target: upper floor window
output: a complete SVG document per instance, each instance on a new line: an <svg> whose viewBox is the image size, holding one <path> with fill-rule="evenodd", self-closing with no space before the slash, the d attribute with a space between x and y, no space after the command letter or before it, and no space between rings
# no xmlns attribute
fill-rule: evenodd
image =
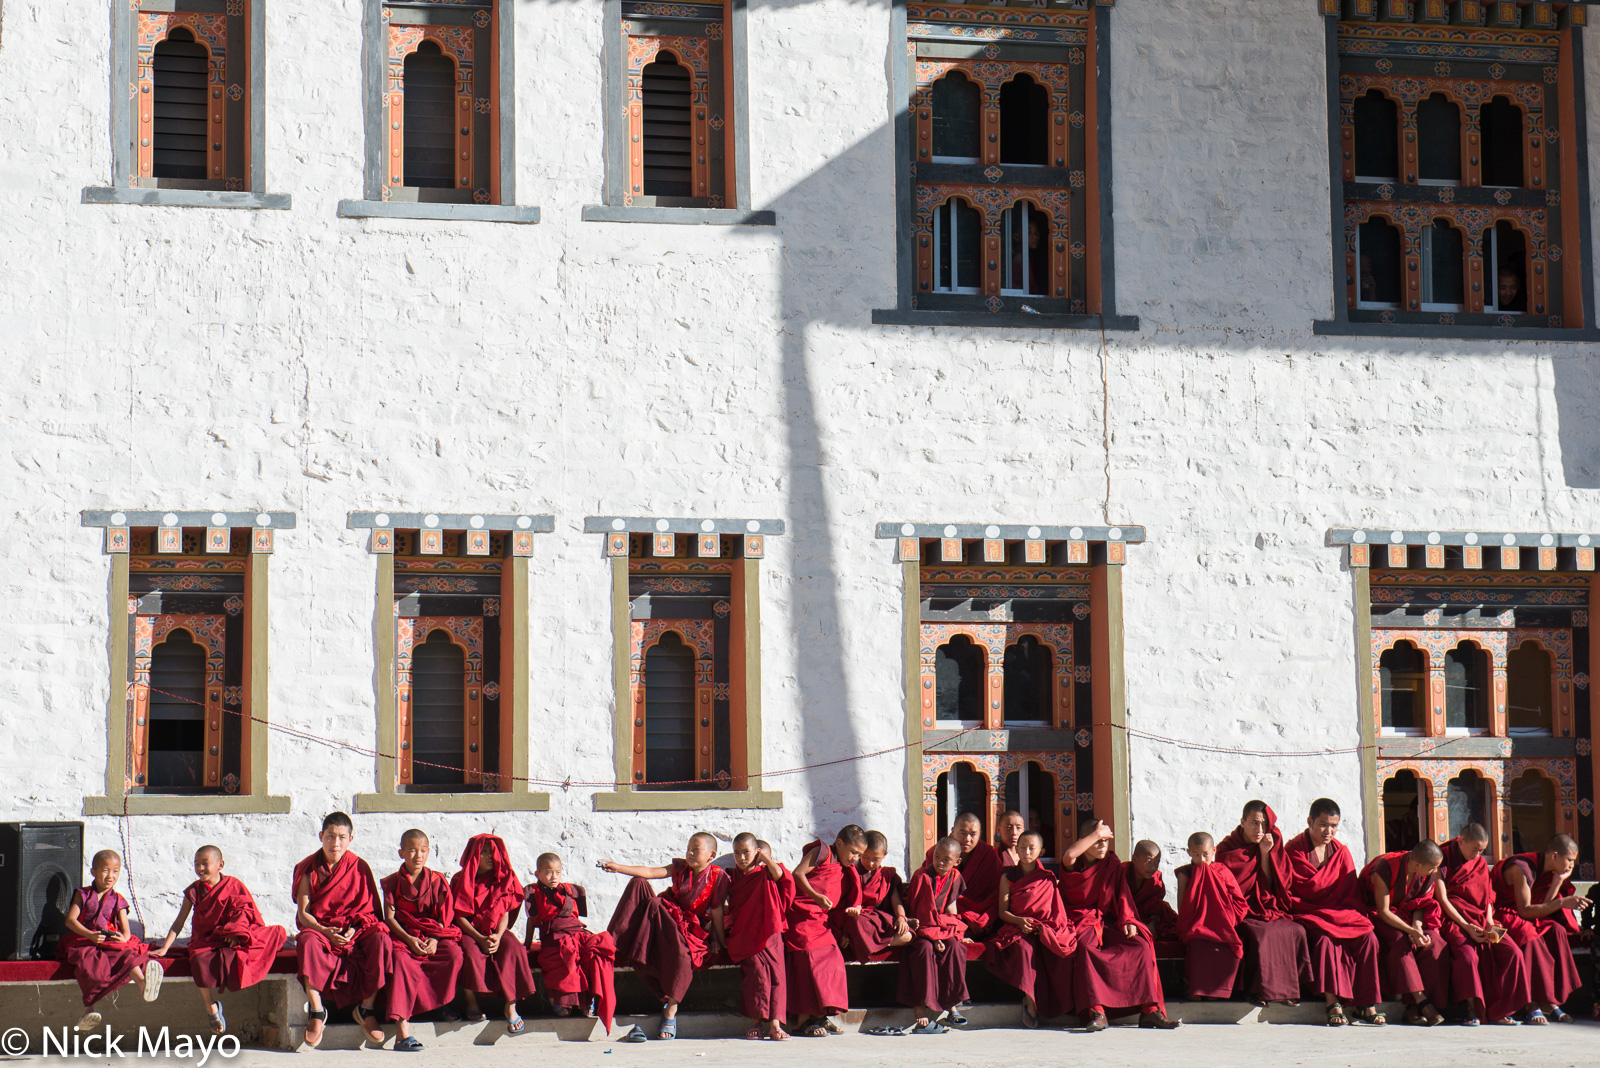
<svg viewBox="0 0 1600 1068"><path fill-rule="evenodd" d="M134 0L130 14L134 24L131 37L133 106L131 112L132 169L128 184L147 187L235 191L251 189L250 107L253 91L250 49L256 38L250 31L251 8L261 0L243 0L225 5L205 0Z"/></svg>

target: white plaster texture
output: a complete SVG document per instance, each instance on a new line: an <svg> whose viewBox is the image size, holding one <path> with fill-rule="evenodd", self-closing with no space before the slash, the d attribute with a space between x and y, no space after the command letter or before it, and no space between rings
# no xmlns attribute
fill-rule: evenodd
<svg viewBox="0 0 1600 1068"><path fill-rule="evenodd" d="M516 19L518 201L543 208L539 226L337 218L336 202L362 193L361 6L356 0L267 0L267 191L293 194L291 212L81 205L79 189L109 180L108 9L93 0L9 0L0 42L0 326L6 532L0 563L0 819L74 819L104 784L109 563L77 512L102 507L293 509L300 518L272 559L270 712L275 721L363 747L374 742L373 562L348 510L553 512L557 530L536 540L529 625L535 775L591 781L612 776L610 573L585 514L783 517L762 568L764 765L778 770L900 744L905 714L900 573L878 520L1144 524L1150 533L1124 569L1129 723L1157 734L1280 753L1358 744L1351 577L1324 536L1335 525L1595 531L1600 452L1593 346L1315 338L1310 323L1331 313L1324 35L1314 0L1120 0L1112 18L1117 310L1141 316L1142 330L1106 342L1111 487L1106 497L1099 333L870 327L869 309L894 305L895 175L888 69L902 54L883 1L761 0L749 10L751 206L776 210L776 229L582 223L578 212L602 193L602 20L598 3L518 2ZM904 836L903 755L776 779L786 807L771 812L594 813L589 791L555 792L547 815L358 815L357 847L383 872L404 826L426 827L448 871L468 834L495 829L523 862L552 847L593 894L601 923L622 886L593 861L662 862L695 830L760 830L785 858L849 820ZM318 818L375 786L372 760L274 734L269 789L292 798L290 816L90 819L86 849L125 845L146 919L158 930L173 915L195 845L216 840L274 921L290 922L288 867L314 848ZM1130 748L1133 830L1175 851L1192 829L1229 830L1246 796L1267 797L1291 827L1316 795L1341 799L1347 840L1361 853L1358 759L1229 757L1136 738ZM1600 115L1600 64L1590 52L1589 112Z"/></svg>

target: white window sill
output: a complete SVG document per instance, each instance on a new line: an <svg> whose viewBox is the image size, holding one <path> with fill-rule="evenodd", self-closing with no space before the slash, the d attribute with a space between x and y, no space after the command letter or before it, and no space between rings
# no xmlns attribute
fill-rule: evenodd
<svg viewBox="0 0 1600 1068"><path fill-rule="evenodd" d="M654 206L624 206L590 204L582 206L581 219L586 222L653 223L716 225L776 226L776 213L771 210L750 210L735 208L662 207Z"/></svg>
<svg viewBox="0 0 1600 1068"><path fill-rule="evenodd" d="M235 191L149 188L145 187L91 187L83 188L81 202L85 204L123 204L153 206L272 210L289 210L291 206L291 195Z"/></svg>
<svg viewBox="0 0 1600 1068"><path fill-rule="evenodd" d="M535 206L352 200L340 200L337 214L343 218L410 219L416 220L497 222L519 224L537 224L540 220L540 209Z"/></svg>

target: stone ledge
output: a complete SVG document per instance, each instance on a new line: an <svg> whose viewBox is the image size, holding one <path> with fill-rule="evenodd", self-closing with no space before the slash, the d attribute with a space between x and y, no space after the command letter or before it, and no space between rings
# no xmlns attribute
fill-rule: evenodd
<svg viewBox="0 0 1600 1068"><path fill-rule="evenodd" d="M550 809L550 796L547 792L512 792L440 793L414 793L400 794L366 793L355 795L355 809L357 813L396 813L543 812Z"/></svg>
<svg viewBox="0 0 1600 1068"><path fill-rule="evenodd" d="M602 812L719 810L742 809L780 809L784 803L781 791L713 791L636 791L598 792L593 795L594 811Z"/></svg>
<svg viewBox="0 0 1600 1068"><path fill-rule="evenodd" d="M234 191L149 188L145 187L91 187L83 188L81 202L85 204L123 204L153 206L268 210L291 210L291 195L277 194Z"/></svg>
<svg viewBox="0 0 1600 1068"><path fill-rule="evenodd" d="M83 816L159 815L230 815L285 814L291 812L291 799L286 796L260 795L192 795L182 796L139 794L122 798L102 796L84 797Z"/></svg>
<svg viewBox="0 0 1600 1068"><path fill-rule="evenodd" d="M540 222L540 209L535 206L375 201L346 199L339 201L337 214L343 218L408 219L419 220L496 222L519 224L536 224Z"/></svg>
<svg viewBox="0 0 1600 1068"><path fill-rule="evenodd" d="M1142 328L1138 316L1078 314L1039 314L975 311L872 309L871 316L872 325L928 327L1058 329L1073 330L1100 330L1124 332L1136 332Z"/></svg>
<svg viewBox="0 0 1600 1068"><path fill-rule="evenodd" d="M589 204L581 208L581 221L632 223L650 223L712 225L776 226L776 213L771 210L753 210L718 208L668 207L632 207Z"/></svg>
<svg viewBox="0 0 1600 1068"><path fill-rule="evenodd" d="M1452 340L1579 342L1600 341L1600 328L1563 329L1523 327L1453 326L1399 323L1358 323L1330 320L1313 321L1313 334L1320 336ZM1456 355L1452 352L1443 355Z"/></svg>

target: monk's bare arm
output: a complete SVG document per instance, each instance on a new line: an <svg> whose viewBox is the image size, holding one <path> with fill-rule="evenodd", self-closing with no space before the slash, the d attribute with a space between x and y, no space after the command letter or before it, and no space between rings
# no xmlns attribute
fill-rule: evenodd
<svg viewBox="0 0 1600 1068"><path fill-rule="evenodd" d="M1536 904L1531 901L1531 887L1528 882L1526 873L1520 865L1511 864L1506 866L1508 880L1513 890L1517 914L1522 918L1531 920L1548 917L1568 906L1567 899L1557 896ZM1559 884L1552 884L1552 894L1559 894Z"/></svg>
<svg viewBox="0 0 1600 1068"><path fill-rule="evenodd" d="M1181 908L1185 900L1190 880L1187 870L1180 869L1177 873L1177 899Z"/></svg>
<svg viewBox="0 0 1600 1068"><path fill-rule="evenodd" d="M1483 933L1482 929L1467 921L1451 901L1443 879L1438 879L1435 883L1434 895L1446 917L1470 937L1476 939Z"/></svg>
<svg viewBox="0 0 1600 1068"><path fill-rule="evenodd" d="M1369 880L1375 903L1374 910L1378 918L1387 925L1411 935L1415 934L1417 929L1404 921L1392 911L1390 889L1378 874L1373 874Z"/></svg>
<svg viewBox="0 0 1600 1068"><path fill-rule="evenodd" d="M1259 849L1258 864L1259 876L1265 887L1272 888L1274 880L1274 873L1270 858L1271 852L1275 845L1272 835L1268 833L1263 836Z"/></svg>
<svg viewBox="0 0 1600 1068"><path fill-rule="evenodd" d="M1104 838L1112 837L1112 833L1102 820L1089 833L1072 844L1065 850L1061 859L1061 867L1065 869L1070 868L1083 853L1096 843Z"/></svg>
<svg viewBox="0 0 1600 1068"><path fill-rule="evenodd" d="M709 916L711 923L712 938L717 948L725 948L727 944L724 916L724 905L718 904L709 911Z"/></svg>
<svg viewBox="0 0 1600 1068"><path fill-rule="evenodd" d="M832 901L823 894L815 890L811 885L807 876L816 866L817 852L807 852L803 857L793 873L796 885L799 891L821 907L829 909L833 907Z"/></svg>
<svg viewBox="0 0 1600 1068"><path fill-rule="evenodd" d="M647 879L661 879L669 877L671 872L669 867L654 867L618 864L610 860L602 860L599 867L606 872Z"/></svg>
<svg viewBox="0 0 1600 1068"><path fill-rule="evenodd" d="M1002 874L998 890L998 913L1001 921L1020 927L1026 927L1025 920L1009 911L1010 897L1010 879Z"/></svg>
<svg viewBox="0 0 1600 1068"><path fill-rule="evenodd" d="M177 918L171 926L159 948L152 951L151 955L157 957L164 956L181 933L192 909L192 904L186 895Z"/></svg>
<svg viewBox="0 0 1600 1068"><path fill-rule="evenodd" d="M759 851L758 856L771 880L775 882L781 881L783 874L782 868L771 856L764 851Z"/></svg>

